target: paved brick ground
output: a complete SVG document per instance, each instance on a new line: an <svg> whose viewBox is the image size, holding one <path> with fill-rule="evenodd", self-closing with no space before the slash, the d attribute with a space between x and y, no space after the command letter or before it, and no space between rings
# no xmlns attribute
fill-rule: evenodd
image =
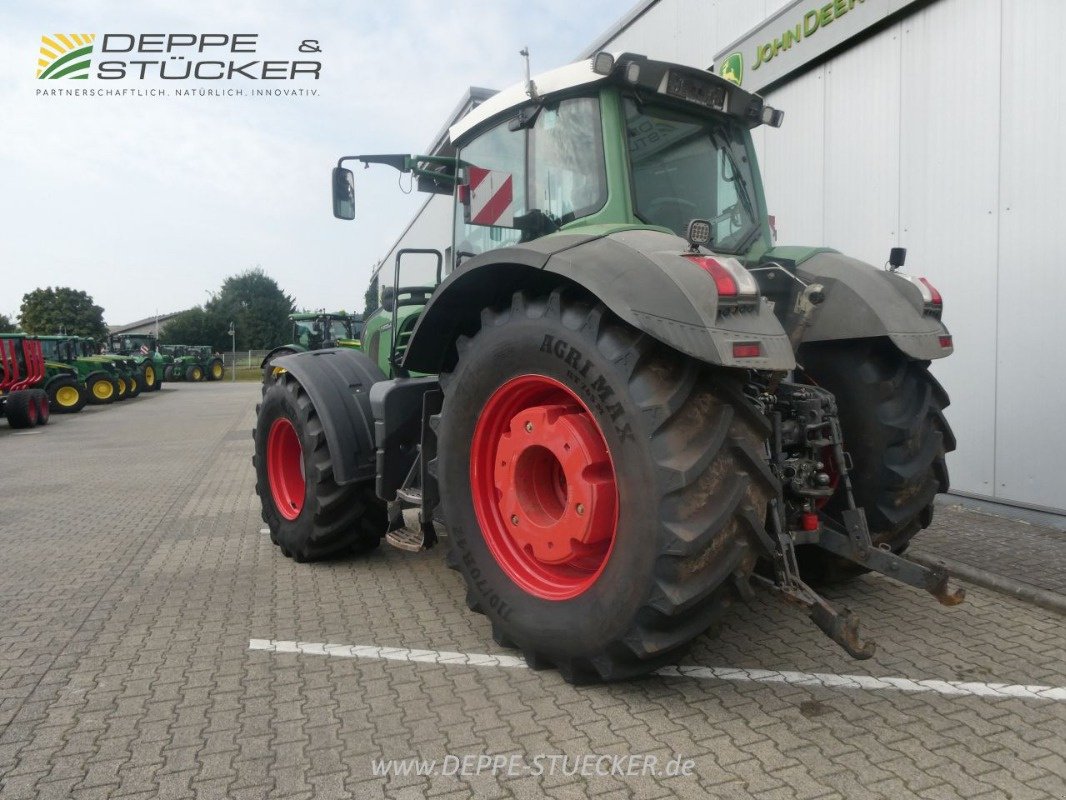
<svg viewBox="0 0 1066 800"><path fill-rule="evenodd" d="M923 554L947 558L996 573L1050 591L1066 595L1066 531L1012 520L959 507L944 506L939 508L933 525L916 540L915 549Z"/></svg>
<svg viewBox="0 0 1066 800"><path fill-rule="evenodd" d="M17 434L0 425L3 470L0 522L0 797L28 797L317 797L723 797L1060 798L1066 796L1066 703L658 677L622 685L573 688L552 672L337 658L249 651L249 638L295 640L505 654L492 642L485 619L466 611L459 576L444 567L440 550L414 556L385 548L367 558L300 566L279 556L261 531L249 462L255 385L170 385L161 393L55 421L40 433ZM1066 686L1066 628L1061 617L975 588L958 608L944 610L919 592L868 576L835 595L860 613L881 650L874 660L858 663L844 656L798 613L768 600L736 611L719 639L698 641L689 662L704 665ZM482 753L535 754L631 753L694 758L695 774L689 777L585 778L561 775L517 778L373 777L370 758Z"/></svg>

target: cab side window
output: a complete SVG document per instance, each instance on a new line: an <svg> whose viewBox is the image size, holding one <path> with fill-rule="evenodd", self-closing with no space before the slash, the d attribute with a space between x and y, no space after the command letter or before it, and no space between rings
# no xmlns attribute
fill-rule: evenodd
<svg viewBox="0 0 1066 800"><path fill-rule="evenodd" d="M464 183L459 190L465 194L463 202L455 203L455 248L457 260L490 250L514 244L521 240L521 232L513 227L514 217L525 214L526 159L525 152L525 131L509 131L508 123L504 122L485 133L462 150L460 158L466 165Z"/></svg>

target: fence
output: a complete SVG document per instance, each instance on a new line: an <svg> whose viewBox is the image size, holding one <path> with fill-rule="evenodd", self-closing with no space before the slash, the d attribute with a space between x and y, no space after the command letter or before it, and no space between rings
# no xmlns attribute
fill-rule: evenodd
<svg viewBox="0 0 1066 800"><path fill-rule="evenodd" d="M263 360L270 351L266 350L247 350L249 351L226 352L221 354L223 358L224 364L227 369L239 368L253 368L258 369Z"/></svg>

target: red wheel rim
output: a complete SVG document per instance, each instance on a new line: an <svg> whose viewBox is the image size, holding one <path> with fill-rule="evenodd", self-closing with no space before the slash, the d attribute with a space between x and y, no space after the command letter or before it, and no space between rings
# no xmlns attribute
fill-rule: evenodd
<svg viewBox="0 0 1066 800"><path fill-rule="evenodd" d="M48 420L50 415L50 408L48 402L47 396L42 396L38 402L38 421L43 422Z"/></svg>
<svg viewBox="0 0 1066 800"><path fill-rule="evenodd" d="M35 399L31 397L27 407L27 417L30 425L36 425L38 421L39 413L38 405Z"/></svg>
<svg viewBox="0 0 1066 800"><path fill-rule="evenodd" d="M504 383L487 401L477 421L471 447L471 481L473 505L482 532L492 555L508 577L529 594L552 601L570 599L589 589L602 574L613 548L617 529L618 494L613 464L603 432L586 405L565 384L541 375L525 375Z"/></svg>
<svg viewBox="0 0 1066 800"><path fill-rule="evenodd" d="M286 418L278 418L273 423L268 434L266 460L268 479L274 503L279 513L288 520L295 520L301 513L304 503L306 485L304 473L302 449L298 435L291 421Z"/></svg>

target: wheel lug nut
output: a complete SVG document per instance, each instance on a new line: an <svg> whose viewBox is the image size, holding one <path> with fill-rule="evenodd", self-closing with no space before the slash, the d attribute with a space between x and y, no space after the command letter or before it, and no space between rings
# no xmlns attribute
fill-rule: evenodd
<svg viewBox="0 0 1066 800"><path fill-rule="evenodd" d="M533 422L527 421L525 424L525 430L528 432L532 432L534 427L532 423Z"/></svg>
<svg viewBox="0 0 1066 800"><path fill-rule="evenodd" d="M517 525L519 524L519 519L517 515L513 515L512 514L511 519L512 524Z"/></svg>
<svg viewBox="0 0 1066 800"><path fill-rule="evenodd" d="M583 515L585 511L585 508L583 504L579 503L576 506L576 510L578 515Z"/></svg>

